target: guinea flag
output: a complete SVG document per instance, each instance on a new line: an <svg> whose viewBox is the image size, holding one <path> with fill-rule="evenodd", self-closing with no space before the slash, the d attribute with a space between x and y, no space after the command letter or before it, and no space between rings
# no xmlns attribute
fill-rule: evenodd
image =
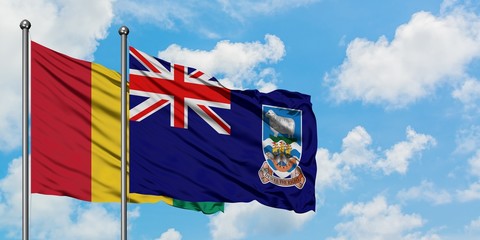
<svg viewBox="0 0 480 240"><path fill-rule="evenodd" d="M86 201L95 202L120 202L121 190L121 162L120 158L121 146L120 132L121 126L120 116L121 105L120 74L98 64L73 58L45 47L32 41L31 46L31 189L32 193L63 196L67 196ZM151 203L163 201L170 205L182 208L201 211L207 214L223 211L224 203L208 202L190 202L182 201L163 196L156 196L128 193L127 197L129 202L138 203Z"/></svg>

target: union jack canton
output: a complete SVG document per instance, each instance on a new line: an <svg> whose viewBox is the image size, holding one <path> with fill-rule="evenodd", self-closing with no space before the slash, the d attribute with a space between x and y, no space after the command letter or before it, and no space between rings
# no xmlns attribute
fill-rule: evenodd
<svg viewBox="0 0 480 240"><path fill-rule="evenodd" d="M219 134L230 135L231 131L230 125L210 107L226 109L230 109L230 90L224 87L214 78L194 68L184 66L177 64L173 64L163 60L155 58L130 46L130 56L136 59L140 65L135 69L130 69L130 95L145 97L144 101L130 109L130 120L140 122L159 110L170 105L170 126L178 128L188 129L188 107L196 113L210 126Z"/></svg>

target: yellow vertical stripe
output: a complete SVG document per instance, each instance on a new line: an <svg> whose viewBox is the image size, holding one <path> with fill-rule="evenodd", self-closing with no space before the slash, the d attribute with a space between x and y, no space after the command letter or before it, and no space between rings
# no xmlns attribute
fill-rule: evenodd
<svg viewBox="0 0 480 240"><path fill-rule="evenodd" d="M120 86L121 77L119 73L106 68L99 64L92 63L91 96L91 159L92 163L91 168L91 181L92 202L120 202L121 191L121 162L120 158L121 146L120 136L121 126L120 111L121 105L120 101L121 97ZM174 205L172 198L159 196L153 196L137 194L128 194L129 202L138 202L138 203L163 201L170 205Z"/></svg>

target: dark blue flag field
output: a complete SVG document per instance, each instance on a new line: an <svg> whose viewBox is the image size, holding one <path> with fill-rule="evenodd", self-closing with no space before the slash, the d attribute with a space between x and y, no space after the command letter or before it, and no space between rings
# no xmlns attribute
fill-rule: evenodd
<svg viewBox="0 0 480 240"><path fill-rule="evenodd" d="M130 47L130 192L154 195L163 195L187 201L200 202L210 201L217 202L249 202L255 200L265 205L294 211L300 213L315 210L315 189L317 137L316 122L309 96L301 93L278 90L268 93L262 93L256 90L231 90L222 86L216 79L196 69L164 61L150 56Z"/></svg>

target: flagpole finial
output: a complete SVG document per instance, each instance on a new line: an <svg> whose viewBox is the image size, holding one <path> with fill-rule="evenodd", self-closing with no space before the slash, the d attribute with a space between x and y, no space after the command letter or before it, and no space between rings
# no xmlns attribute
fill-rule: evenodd
<svg viewBox="0 0 480 240"><path fill-rule="evenodd" d="M25 20L22 20L20 24L20 28L23 30L24 29L30 29L31 25L31 24L28 20L24 19Z"/></svg>
<svg viewBox="0 0 480 240"><path fill-rule="evenodd" d="M127 28L129 27L124 26L120 27L119 31L118 31L120 35L128 35L129 33L129 29Z"/></svg>

